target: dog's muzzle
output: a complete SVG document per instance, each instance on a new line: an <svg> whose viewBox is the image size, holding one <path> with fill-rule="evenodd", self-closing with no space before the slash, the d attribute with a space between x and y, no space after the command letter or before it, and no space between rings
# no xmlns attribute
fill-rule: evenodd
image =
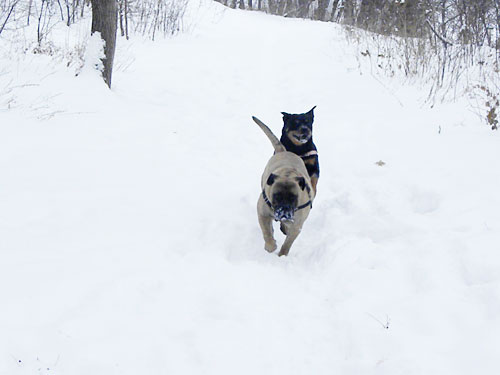
<svg viewBox="0 0 500 375"><path fill-rule="evenodd" d="M282 205L284 206L279 206L274 209L274 217L275 221L281 221L279 222L286 221L293 222L294 220L295 207L288 205Z"/></svg>
<svg viewBox="0 0 500 375"><path fill-rule="evenodd" d="M298 135L294 135L294 138L300 143L304 144L308 142L310 138L309 134L302 134Z"/></svg>
<svg viewBox="0 0 500 375"><path fill-rule="evenodd" d="M265 202L273 212L275 221L288 221L293 222L294 218L294 213L299 210L309 207L312 208L312 204L311 200L295 208L293 205L287 205L273 206L267 197L264 190L262 192L262 196Z"/></svg>

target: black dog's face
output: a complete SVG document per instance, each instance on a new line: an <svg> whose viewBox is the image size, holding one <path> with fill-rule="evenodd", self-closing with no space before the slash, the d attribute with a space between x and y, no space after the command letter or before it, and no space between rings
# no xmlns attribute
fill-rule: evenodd
<svg viewBox="0 0 500 375"><path fill-rule="evenodd" d="M283 135L289 138L292 143L298 146L305 144L311 139L312 135L312 126L314 119L314 115L313 111L315 107L313 107L309 112L301 114L289 114L282 111L284 124L283 131Z"/></svg>

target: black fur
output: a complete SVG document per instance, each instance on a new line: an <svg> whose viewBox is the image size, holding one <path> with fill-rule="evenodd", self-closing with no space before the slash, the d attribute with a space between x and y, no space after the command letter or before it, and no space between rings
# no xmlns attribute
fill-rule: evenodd
<svg viewBox="0 0 500 375"><path fill-rule="evenodd" d="M302 177L298 177L300 178L297 178L299 185L302 191L303 190L307 187L305 186L307 186L304 178Z"/></svg>
<svg viewBox="0 0 500 375"><path fill-rule="evenodd" d="M317 107L315 105L309 112L300 114L289 114L282 111L284 124L280 141L285 147L287 151L292 152L301 157L311 151L318 151L313 141L312 132L312 127L314 119L313 109ZM311 156L303 157L309 176L318 178L320 173L319 164L319 160L317 155L313 155ZM308 133L309 137L306 143L300 144L294 143L291 138L292 137L291 133L296 134L298 133L304 136Z"/></svg>
<svg viewBox="0 0 500 375"><path fill-rule="evenodd" d="M276 177L277 176L271 173L268 178L266 182L267 184L267 185L271 186L274 182Z"/></svg>

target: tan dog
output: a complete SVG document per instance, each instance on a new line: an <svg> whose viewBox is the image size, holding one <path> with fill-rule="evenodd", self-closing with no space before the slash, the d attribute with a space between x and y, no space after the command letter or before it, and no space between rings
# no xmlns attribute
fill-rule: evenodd
<svg viewBox="0 0 500 375"><path fill-rule="evenodd" d="M281 221L281 230L287 236L279 252L279 256L288 255L291 246L301 231L302 227L310 212L314 198L314 192L311 186L311 181L303 160L295 154L287 151L278 139L266 125L256 118L252 117L268 137L273 145L275 153L267 164L261 180L262 193L260 194L257 206L258 218L265 242L265 249L269 252L275 251L277 247L273 234L272 220Z"/></svg>

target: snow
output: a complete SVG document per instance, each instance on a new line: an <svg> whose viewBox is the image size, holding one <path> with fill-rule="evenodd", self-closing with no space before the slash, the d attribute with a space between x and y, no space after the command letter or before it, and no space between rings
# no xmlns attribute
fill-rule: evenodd
<svg viewBox="0 0 500 375"><path fill-rule="evenodd" d="M500 139L468 109L466 100L429 107L422 104L423 90L359 73L355 51L337 25L226 9L218 4L205 1L189 8L190 31L167 40L118 39L112 90L108 90L97 71L87 64L100 54L98 44L89 49L84 70L49 56L29 53L13 56L6 45L0 57L0 322L0 374L333 374L498 374L500 326L500 210L498 161L500 156ZM255 211L261 174L272 151L270 143L250 118L255 114L279 134L282 121L280 112L300 113L316 105L314 135L320 156L321 176L313 210L287 258L266 253ZM275 230L279 243L284 237Z"/></svg>

